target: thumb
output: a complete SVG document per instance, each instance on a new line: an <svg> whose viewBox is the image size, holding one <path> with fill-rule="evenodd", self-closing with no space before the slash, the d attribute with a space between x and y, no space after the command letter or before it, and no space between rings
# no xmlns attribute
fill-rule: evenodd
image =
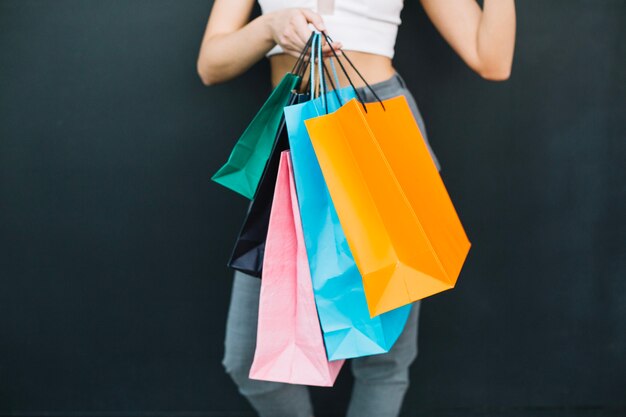
<svg viewBox="0 0 626 417"><path fill-rule="evenodd" d="M301 9L301 11L308 22L313 24L318 31L325 31L326 29L322 17L318 14L309 9Z"/></svg>

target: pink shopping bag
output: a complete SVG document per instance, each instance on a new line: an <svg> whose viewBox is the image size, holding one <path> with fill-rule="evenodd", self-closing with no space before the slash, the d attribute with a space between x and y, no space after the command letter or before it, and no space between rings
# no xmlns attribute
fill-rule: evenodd
<svg viewBox="0 0 626 417"><path fill-rule="evenodd" d="M344 362L343 360L329 362L327 358L320 325L315 304L311 278L304 240L289 151L283 151L281 155L270 219L263 264L258 321L256 350L249 376L253 379L308 385L325 386L332 386Z"/></svg>

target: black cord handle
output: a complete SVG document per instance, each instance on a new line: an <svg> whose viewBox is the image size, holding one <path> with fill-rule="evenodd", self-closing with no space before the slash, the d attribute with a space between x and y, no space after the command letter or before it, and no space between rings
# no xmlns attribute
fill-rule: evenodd
<svg viewBox="0 0 626 417"><path fill-rule="evenodd" d="M332 46L332 40L325 32L321 32L328 44L333 54L337 60L348 81L354 90L358 99L362 105L367 114L367 108L363 99L354 85L341 61L340 60L336 52ZM342 50L343 55L352 68L381 105L384 111L386 111L385 107L382 101L371 86L367 82L365 79L345 53L346 52Z"/></svg>
<svg viewBox="0 0 626 417"><path fill-rule="evenodd" d="M341 99L337 91L338 86L336 87L333 82L332 79L331 75L326 65L322 59L322 64L324 72L328 78L328 80L330 83L332 90L334 93L340 105L342 105L343 104ZM326 108L326 112L328 115L328 108Z"/></svg>
<svg viewBox="0 0 626 417"><path fill-rule="evenodd" d="M337 99L338 103L343 104L343 101L337 90L339 90L333 81L332 82L332 77L326 65L322 59L322 64L324 72L332 89L332 91L335 95ZM305 85L304 91L308 91L310 84L310 77L307 77L307 82ZM329 113L328 108L328 100L325 100L325 110L327 115ZM331 91L327 91L328 94ZM314 97L310 98L314 100Z"/></svg>
<svg viewBox="0 0 626 417"><path fill-rule="evenodd" d="M302 74L301 78L305 79L304 78L304 74L307 67L309 70L309 75L314 71L314 60L309 58L308 63L304 65L305 59L302 60L304 66L302 70ZM307 47L301 53L301 58L303 55L303 53L307 52L314 46L313 44L316 33L313 31L307 43ZM311 76L306 77L306 82L304 86L300 91L309 92L310 100L314 99L310 93L310 86Z"/></svg>
<svg viewBox="0 0 626 417"><path fill-rule="evenodd" d="M316 34L312 33L304 48L301 52L291 71L291 73L298 75L302 77L306 67L304 63L309 50L311 47L315 35Z"/></svg>
<svg viewBox="0 0 626 417"><path fill-rule="evenodd" d="M320 35L318 39L317 50L318 69L318 73L319 81L321 85L321 96L324 103L325 111L328 115L328 101L326 97L327 92L327 88L324 71L324 64L322 52L322 40Z"/></svg>

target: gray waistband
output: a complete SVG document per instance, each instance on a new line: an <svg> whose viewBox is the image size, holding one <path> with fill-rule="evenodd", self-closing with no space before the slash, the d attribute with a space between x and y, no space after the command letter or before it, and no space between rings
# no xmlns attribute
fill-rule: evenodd
<svg viewBox="0 0 626 417"><path fill-rule="evenodd" d="M406 89L406 84L402 78L397 72L393 76L386 80L369 85L381 99L389 98L398 95L399 91ZM357 88L358 93L363 96L366 101L370 101L374 98L372 93L366 85L361 87Z"/></svg>

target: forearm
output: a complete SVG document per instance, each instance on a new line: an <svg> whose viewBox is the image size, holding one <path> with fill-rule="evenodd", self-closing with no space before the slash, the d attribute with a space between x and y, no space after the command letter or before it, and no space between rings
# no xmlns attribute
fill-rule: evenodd
<svg viewBox="0 0 626 417"><path fill-rule="evenodd" d="M478 30L477 37L477 51L479 66L478 70L483 77L496 80L508 78L511 71L514 50L516 30L516 17L514 0L485 0Z"/></svg>
<svg viewBox="0 0 626 417"><path fill-rule="evenodd" d="M508 78L511 70L514 49L516 20L514 0L484 0L482 10L476 0L421 0L426 12L441 34L469 67L486 79L495 80L503 80Z"/></svg>
<svg viewBox="0 0 626 417"><path fill-rule="evenodd" d="M264 57L265 53L269 51L275 44L268 21L272 18L270 14L256 18L240 29L231 33L215 34L205 37L202 42L197 63L197 70L204 84L208 85L220 83L238 76Z"/></svg>

